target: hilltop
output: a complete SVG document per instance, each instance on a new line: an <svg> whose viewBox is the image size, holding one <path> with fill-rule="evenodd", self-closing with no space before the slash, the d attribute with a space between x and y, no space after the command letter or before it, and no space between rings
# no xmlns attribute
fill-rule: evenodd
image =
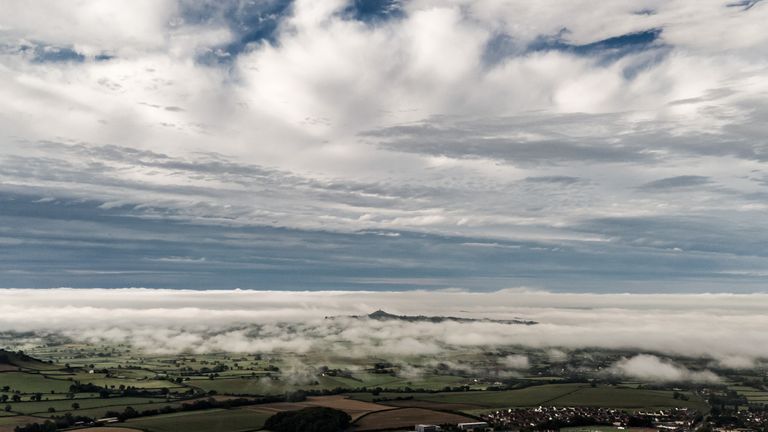
<svg viewBox="0 0 768 432"><path fill-rule="evenodd" d="M52 368L51 364L47 363L25 354L21 351L16 352L3 349L0 349L0 371L4 371L24 369L41 370L51 369Z"/></svg>
<svg viewBox="0 0 768 432"><path fill-rule="evenodd" d="M479 322L505 324L528 325L533 325L538 323L534 321L518 319L504 320L482 318L478 319L470 318L447 316L404 315L397 315L389 313L380 309L367 315L353 315L348 317L356 319L369 319L381 321L396 321L419 322L429 322L434 323L451 322L468 323Z"/></svg>

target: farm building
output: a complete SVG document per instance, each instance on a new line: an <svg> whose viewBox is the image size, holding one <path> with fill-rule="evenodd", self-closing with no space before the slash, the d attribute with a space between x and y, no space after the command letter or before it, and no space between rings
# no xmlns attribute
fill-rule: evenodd
<svg viewBox="0 0 768 432"><path fill-rule="evenodd" d="M442 430L440 426L425 424L419 424L415 426L415 431L418 432L437 432Z"/></svg>

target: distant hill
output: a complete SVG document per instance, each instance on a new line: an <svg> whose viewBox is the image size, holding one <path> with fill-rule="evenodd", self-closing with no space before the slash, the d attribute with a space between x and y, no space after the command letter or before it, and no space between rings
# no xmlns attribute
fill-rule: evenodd
<svg viewBox="0 0 768 432"><path fill-rule="evenodd" d="M517 319L505 320L489 319L485 318L479 319L447 316L401 315L397 315L386 312L382 310L378 310L367 315L353 315L348 317L358 319L371 319L381 321L396 321L419 322L429 322L433 323L450 322L469 323L476 322L480 322L504 324L527 325L534 325L538 322L527 320Z"/></svg>
<svg viewBox="0 0 768 432"><path fill-rule="evenodd" d="M0 371L7 370L27 369L40 370L52 369L52 365L27 355L20 351L16 352L0 349Z"/></svg>

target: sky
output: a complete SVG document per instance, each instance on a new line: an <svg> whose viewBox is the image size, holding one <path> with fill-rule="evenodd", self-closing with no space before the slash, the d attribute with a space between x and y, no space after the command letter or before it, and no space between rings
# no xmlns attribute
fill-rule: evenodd
<svg viewBox="0 0 768 432"><path fill-rule="evenodd" d="M458 0L164 0L51 2L39 0L0 0L0 283L0 288L128 287L289 290L446 290L489 291L522 287L554 292L635 293L760 292L768 275L768 47L768 4L759 0L522 1Z"/></svg>

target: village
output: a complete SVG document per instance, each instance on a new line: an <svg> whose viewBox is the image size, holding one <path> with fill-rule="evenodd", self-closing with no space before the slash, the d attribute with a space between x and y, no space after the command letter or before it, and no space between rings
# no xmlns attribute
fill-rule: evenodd
<svg viewBox="0 0 768 432"><path fill-rule="evenodd" d="M498 431L555 430L566 427L601 425L612 426L619 428L641 427L672 432L686 432L693 431L703 418L697 411L686 408L675 408L653 411L640 411L633 413L624 410L586 407L553 407L542 406L534 408L498 410L482 417Z"/></svg>

